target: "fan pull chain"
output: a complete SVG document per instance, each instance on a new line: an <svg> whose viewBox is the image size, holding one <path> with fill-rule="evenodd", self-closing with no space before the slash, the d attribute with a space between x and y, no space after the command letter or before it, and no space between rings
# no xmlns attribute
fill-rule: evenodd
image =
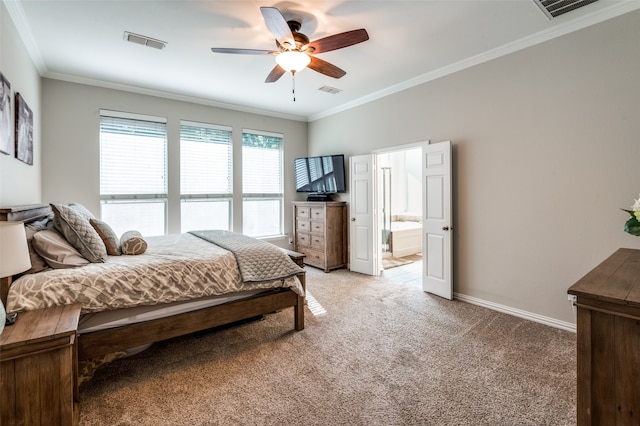
<svg viewBox="0 0 640 426"><path fill-rule="evenodd" d="M296 100L295 95L295 71L292 71L292 86L293 102L297 101Z"/></svg>

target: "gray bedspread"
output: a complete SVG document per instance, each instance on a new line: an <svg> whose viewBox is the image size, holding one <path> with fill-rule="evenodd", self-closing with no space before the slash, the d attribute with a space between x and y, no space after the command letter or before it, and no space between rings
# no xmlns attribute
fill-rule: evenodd
<svg viewBox="0 0 640 426"><path fill-rule="evenodd" d="M305 273L304 269L300 268L290 257L275 245L241 234L223 230L207 230L203 231L190 231L190 233L198 237L234 253L243 283L255 283L289 278L300 273Z"/></svg>

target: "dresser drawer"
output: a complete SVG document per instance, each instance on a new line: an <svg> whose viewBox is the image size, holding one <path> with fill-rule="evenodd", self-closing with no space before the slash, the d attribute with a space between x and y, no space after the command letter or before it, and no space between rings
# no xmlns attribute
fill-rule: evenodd
<svg viewBox="0 0 640 426"><path fill-rule="evenodd" d="M325 226L325 222L321 221L310 221L310 232L311 232L319 234L324 234Z"/></svg>
<svg viewBox="0 0 640 426"><path fill-rule="evenodd" d="M306 233L298 232L296 234L296 247L300 248L301 247L310 247L311 245L311 239L310 234Z"/></svg>
<svg viewBox="0 0 640 426"><path fill-rule="evenodd" d="M324 251L325 245L325 239L323 235L309 234L308 238L310 239L309 244L312 248Z"/></svg>
<svg viewBox="0 0 640 426"><path fill-rule="evenodd" d="M320 219L324 220L325 216L325 209L322 207L311 207L310 210L310 217L313 219Z"/></svg>
<svg viewBox="0 0 640 426"><path fill-rule="evenodd" d="M298 219L297 221L296 230L298 232L310 232L311 230L311 221L307 220L302 220Z"/></svg>
<svg viewBox="0 0 640 426"><path fill-rule="evenodd" d="M304 207L300 206L296 208L296 214L297 218L300 218L307 219L311 218L311 208L309 207Z"/></svg>
<svg viewBox="0 0 640 426"><path fill-rule="evenodd" d="M325 263L325 255L323 252L309 248L300 248L298 252L304 253L306 256L303 262L313 265L324 267Z"/></svg>

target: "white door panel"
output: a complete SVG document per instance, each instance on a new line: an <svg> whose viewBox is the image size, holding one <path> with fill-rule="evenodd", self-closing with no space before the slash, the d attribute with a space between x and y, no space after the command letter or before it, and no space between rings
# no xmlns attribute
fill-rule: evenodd
<svg viewBox="0 0 640 426"><path fill-rule="evenodd" d="M425 204L423 210L423 290L448 299L453 300L452 260L452 210L451 171L451 143L448 141L440 143L428 145L423 148L423 178L425 194Z"/></svg>
<svg viewBox="0 0 640 426"><path fill-rule="evenodd" d="M350 156L350 216L350 270L369 275L378 275L377 245L373 239L376 234L375 211L374 177L375 161L374 155Z"/></svg>

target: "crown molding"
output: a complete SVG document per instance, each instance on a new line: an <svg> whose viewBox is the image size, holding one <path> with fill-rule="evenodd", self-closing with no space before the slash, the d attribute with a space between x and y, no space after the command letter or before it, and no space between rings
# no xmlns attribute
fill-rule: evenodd
<svg viewBox="0 0 640 426"><path fill-rule="evenodd" d="M41 76L47 71L47 67L40 53L40 51L33 37L31 28L26 19L23 8L18 0L1 0L5 5L10 16L36 68Z"/></svg>
<svg viewBox="0 0 640 426"><path fill-rule="evenodd" d="M250 107L191 96L134 86L119 83L76 76L62 73L47 72L41 77L57 80L86 85L128 92L157 97L202 105L236 111L289 120L307 122L307 117L297 115L281 113L273 111Z"/></svg>
<svg viewBox="0 0 640 426"><path fill-rule="evenodd" d="M612 6L590 15L575 19L554 27L520 39L452 64L405 81L344 104L307 117L309 123L371 102L390 95L460 71L556 38L639 9L640 9L640 0L624 0Z"/></svg>

